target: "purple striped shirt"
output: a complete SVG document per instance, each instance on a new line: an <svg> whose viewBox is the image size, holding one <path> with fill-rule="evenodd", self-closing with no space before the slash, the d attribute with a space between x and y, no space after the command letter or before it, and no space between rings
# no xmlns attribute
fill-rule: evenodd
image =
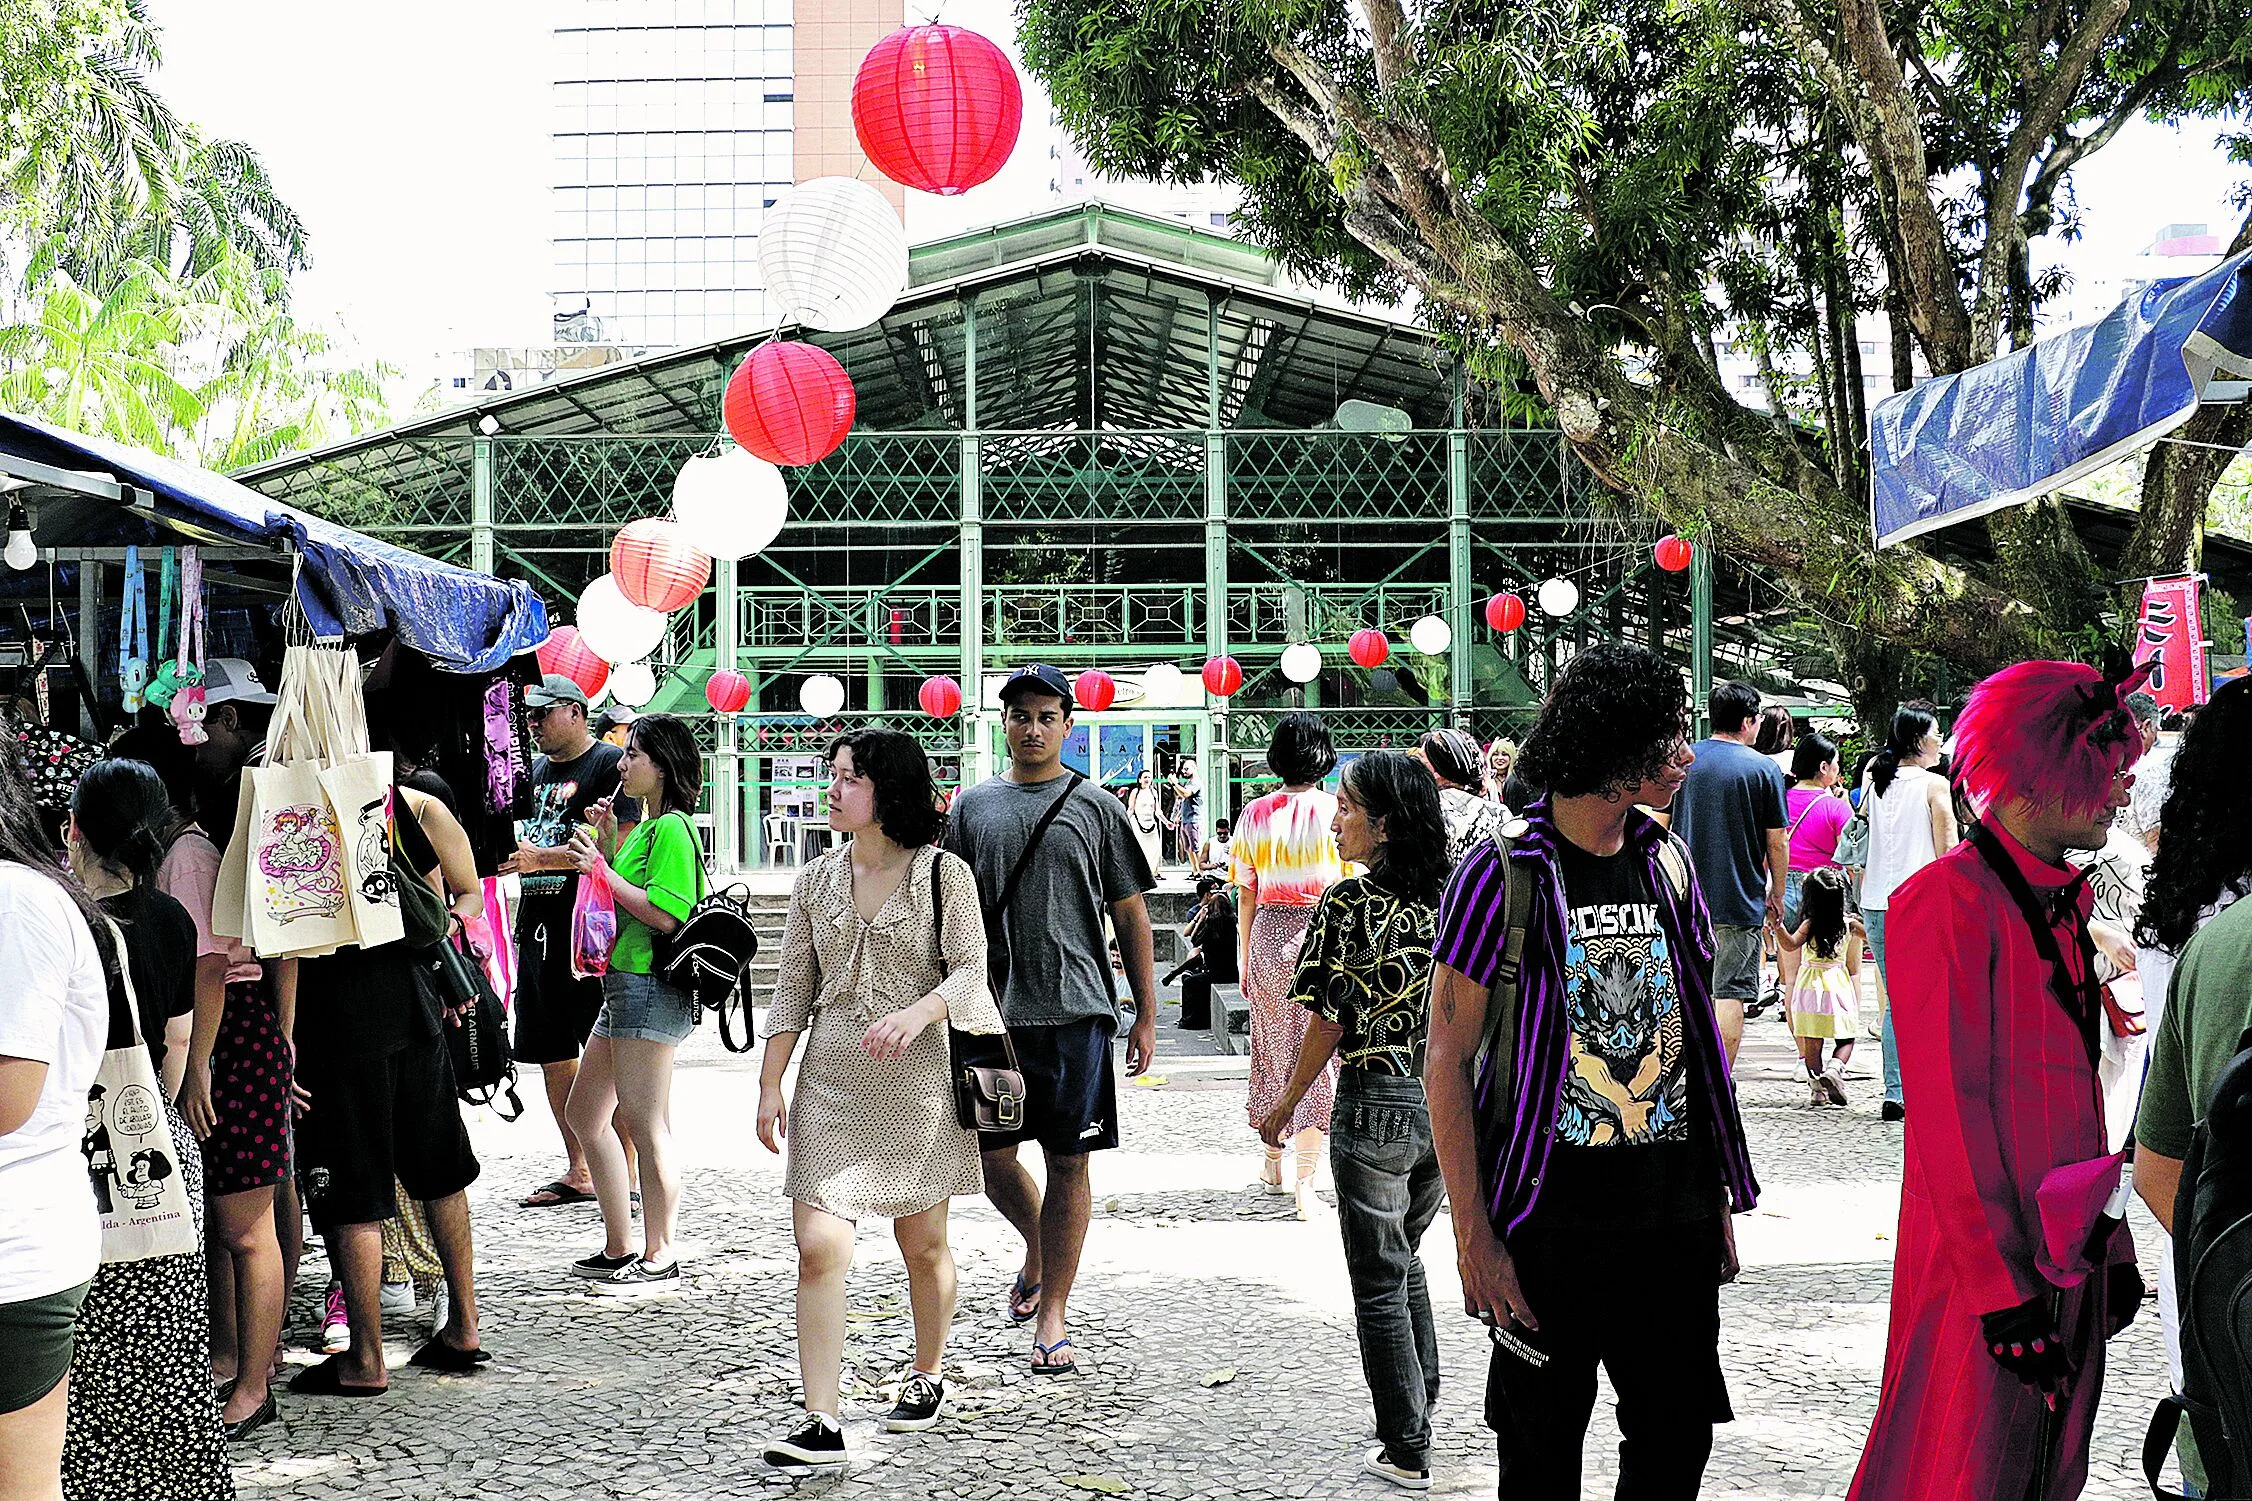
<svg viewBox="0 0 2252 1501"><path fill-rule="evenodd" d="M1566 899L1557 865L1557 834L1545 800L1527 809L1505 877L1535 882L1520 972L1516 1037L1505 1075L1492 1059L1474 1085L1489 1219L1504 1238L1521 1228L1534 1210L1548 1161L1570 1050L1566 997ZM1660 865L1660 852L1671 840L1686 870L1687 851L1652 819L1636 810L1627 815L1626 844L1644 856L1648 884L1675 967L1683 1004L1694 1118L1708 1131L1735 1212L1752 1209L1758 1192L1710 993L1712 957L1710 922L1692 873L1683 897ZM1451 878L1440 909L1433 959L1490 991L1498 976L1507 929L1504 862L1496 843L1483 841L1464 857Z"/></svg>

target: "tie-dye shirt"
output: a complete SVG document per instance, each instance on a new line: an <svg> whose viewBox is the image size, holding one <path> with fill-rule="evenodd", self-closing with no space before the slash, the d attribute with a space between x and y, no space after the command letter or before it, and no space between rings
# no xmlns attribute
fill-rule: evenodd
<svg viewBox="0 0 2252 1501"><path fill-rule="evenodd" d="M1255 891L1260 905L1316 906L1325 891L1345 874L1331 829L1338 806L1335 795L1314 789L1297 793L1277 790L1250 803L1234 826L1230 856L1230 882Z"/></svg>

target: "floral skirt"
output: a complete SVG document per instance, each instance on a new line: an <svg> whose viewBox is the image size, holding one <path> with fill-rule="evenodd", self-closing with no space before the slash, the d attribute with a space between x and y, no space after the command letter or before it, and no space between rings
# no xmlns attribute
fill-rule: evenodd
<svg viewBox="0 0 2252 1501"><path fill-rule="evenodd" d="M1313 1014L1289 999L1300 951L1315 907L1261 905L1256 908L1249 943L1249 963L1242 986L1250 1011L1251 1072L1247 1115L1254 1130L1284 1094ZM1289 1133L1330 1129L1337 1069L1334 1059L1313 1084L1293 1114Z"/></svg>

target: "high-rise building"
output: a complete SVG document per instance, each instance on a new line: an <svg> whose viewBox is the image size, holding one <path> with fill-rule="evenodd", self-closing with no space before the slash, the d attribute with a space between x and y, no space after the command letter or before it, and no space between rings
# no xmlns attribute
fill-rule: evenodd
<svg viewBox="0 0 2252 1501"><path fill-rule="evenodd" d="M557 343L668 346L700 342L760 326L769 318L755 253L757 223L764 207L793 182L821 175L861 175L862 161L849 119L851 77L869 45L902 23L903 0L814 0L800 9L790 0L560 0L554 34L554 307ZM898 205L904 191L870 174Z"/></svg>

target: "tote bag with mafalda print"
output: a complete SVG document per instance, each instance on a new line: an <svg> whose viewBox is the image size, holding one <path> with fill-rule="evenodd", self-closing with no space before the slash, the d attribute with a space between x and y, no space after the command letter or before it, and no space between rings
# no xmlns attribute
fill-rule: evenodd
<svg viewBox="0 0 2252 1501"><path fill-rule="evenodd" d="M102 1225L102 1262L119 1263L194 1252L199 1240L167 1108L138 1020L138 1008L125 956L124 939L113 921L109 928L119 961L119 975L111 988L110 1047L105 1053L89 1094L82 1148Z"/></svg>

